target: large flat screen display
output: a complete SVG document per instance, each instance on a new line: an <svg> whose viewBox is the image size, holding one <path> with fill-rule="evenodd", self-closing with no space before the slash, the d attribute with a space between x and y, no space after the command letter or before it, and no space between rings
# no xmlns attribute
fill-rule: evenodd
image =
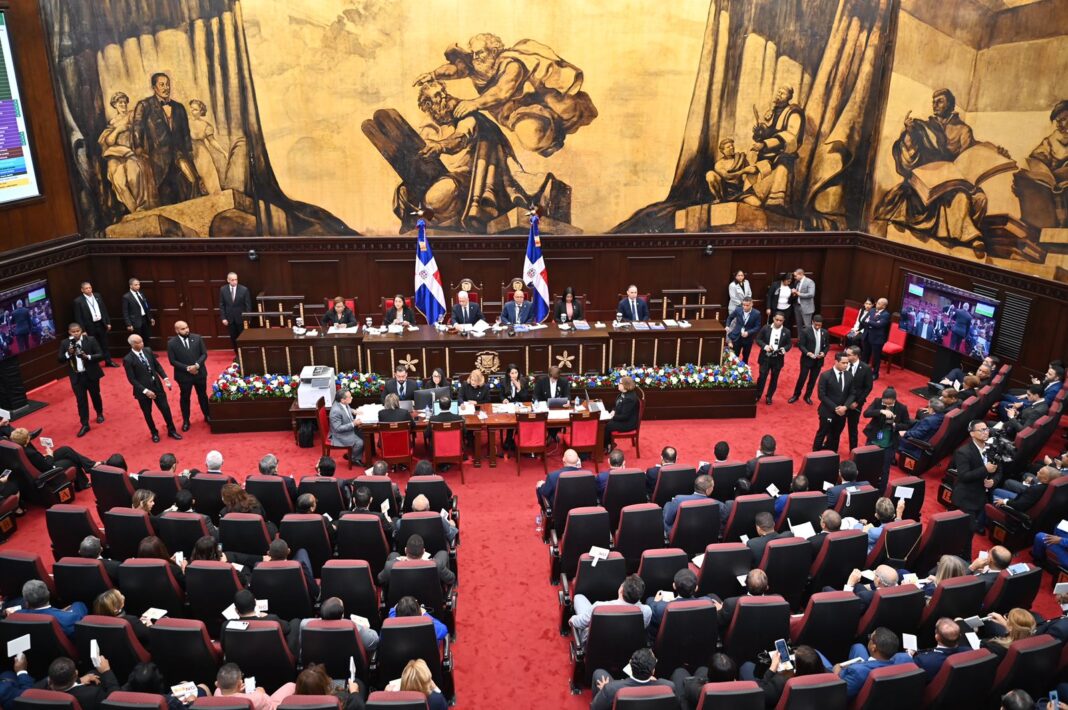
<svg viewBox="0 0 1068 710"><path fill-rule="evenodd" d="M41 280L0 292L0 360L12 357L56 339L56 329L52 305L48 293L46 280Z"/></svg>
<svg viewBox="0 0 1068 710"><path fill-rule="evenodd" d="M41 195L30 149L26 121L15 72L9 34L9 29L4 11L0 11L0 205Z"/></svg>
<svg viewBox="0 0 1068 710"><path fill-rule="evenodd" d="M973 292L966 291L927 277L911 273L906 275L899 327L911 334L963 354L981 359L989 355L995 332L1000 308L1000 302Z"/></svg>

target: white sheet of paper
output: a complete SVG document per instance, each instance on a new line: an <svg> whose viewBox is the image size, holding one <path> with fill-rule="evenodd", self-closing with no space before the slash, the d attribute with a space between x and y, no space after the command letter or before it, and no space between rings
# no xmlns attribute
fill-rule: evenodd
<svg viewBox="0 0 1068 710"><path fill-rule="evenodd" d="M593 561L592 566L596 566L599 560L607 559L609 552L610 551L606 548L595 546L591 546L588 554L589 554Z"/></svg>
<svg viewBox="0 0 1068 710"><path fill-rule="evenodd" d="M987 550L980 550L978 554L978 559L983 560L984 560L988 559L989 555L989 551Z"/></svg>
<svg viewBox="0 0 1068 710"><path fill-rule="evenodd" d="M431 556L429 552L425 551L424 552L421 559L423 560L427 560L431 559Z"/></svg>
<svg viewBox="0 0 1068 710"><path fill-rule="evenodd" d="M767 485L766 492L773 497L777 497L781 494L778 488L774 483Z"/></svg>
<svg viewBox="0 0 1068 710"><path fill-rule="evenodd" d="M661 590L658 592L661 601L668 602L674 600L675 596L674 592L665 590Z"/></svg>
<svg viewBox="0 0 1068 710"><path fill-rule="evenodd" d="M194 700L197 696L197 685L192 681L184 681L184 682L171 686L171 694L180 700L182 700L191 696Z"/></svg>
<svg viewBox="0 0 1068 710"><path fill-rule="evenodd" d="M251 694L255 693L257 685L256 684L256 680L254 676L249 676L244 679L245 694Z"/></svg>
<svg viewBox="0 0 1068 710"><path fill-rule="evenodd" d="M235 562L230 564L237 572L239 572L243 571L244 567L245 566Z"/></svg>
<svg viewBox="0 0 1068 710"><path fill-rule="evenodd" d="M977 629L983 626L983 622L981 618L973 615L962 620L973 629Z"/></svg>
<svg viewBox="0 0 1068 710"><path fill-rule="evenodd" d="M704 552L693 557L692 560L693 563L696 567L701 568L703 564L705 556Z"/></svg>
<svg viewBox="0 0 1068 710"><path fill-rule="evenodd" d="M855 518L850 516L846 516L842 518L842 529L856 529L859 525L859 521Z"/></svg>
<svg viewBox="0 0 1068 710"><path fill-rule="evenodd" d="M349 678L350 682L354 682L356 675L356 666L355 662L354 657L350 656L349 673Z"/></svg>
<svg viewBox="0 0 1068 710"><path fill-rule="evenodd" d="M176 564L181 565L184 561L184 551L176 551L173 555L174 560Z"/></svg>
<svg viewBox="0 0 1068 710"><path fill-rule="evenodd" d="M740 586L746 586L746 579L747 575L739 575L735 578Z"/></svg>
<svg viewBox="0 0 1068 710"><path fill-rule="evenodd" d="M244 630L248 628L249 622L241 620L231 620L227 622L226 628L229 629L240 630Z"/></svg>
<svg viewBox="0 0 1068 710"><path fill-rule="evenodd" d="M365 617L355 614L351 614L350 618L358 627L365 628L369 628L370 624L369 620Z"/></svg>
<svg viewBox="0 0 1068 710"><path fill-rule="evenodd" d="M823 484L823 491L827 491L833 487L832 483L826 480Z"/></svg>
<svg viewBox="0 0 1068 710"><path fill-rule="evenodd" d="M570 412L567 410L548 410L548 421L568 421L570 417Z"/></svg>
<svg viewBox="0 0 1068 710"><path fill-rule="evenodd" d="M803 539L808 539L814 536L817 532L811 522L806 521L796 526L792 526L791 530L795 536L805 538Z"/></svg>
<svg viewBox="0 0 1068 710"><path fill-rule="evenodd" d="M903 646L906 651L918 651L918 641L916 635L912 634L902 633L902 642Z"/></svg>
<svg viewBox="0 0 1068 710"><path fill-rule="evenodd" d="M7 644L7 653L8 657L14 657L21 653L28 651L31 647L31 637L28 633L10 640Z"/></svg>
<svg viewBox="0 0 1068 710"><path fill-rule="evenodd" d="M52 439L48 437L40 437L39 440L42 446L47 448L51 448L55 445Z"/></svg>
<svg viewBox="0 0 1068 710"><path fill-rule="evenodd" d="M167 611L163 609L153 607L146 610L142 615L154 621L167 615Z"/></svg>
<svg viewBox="0 0 1068 710"><path fill-rule="evenodd" d="M742 534L741 536L740 534L740 540L743 544L747 544L750 538L746 535Z"/></svg>
<svg viewBox="0 0 1068 710"><path fill-rule="evenodd" d="M698 466L699 470L701 468L709 465L709 461L700 461L698 462Z"/></svg>
<svg viewBox="0 0 1068 710"><path fill-rule="evenodd" d="M918 575L914 573L906 573L902 578L902 584L911 584L919 586L920 585Z"/></svg>
<svg viewBox="0 0 1068 710"><path fill-rule="evenodd" d="M11 615L22 609L21 605L12 605L5 610L6 614Z"/></svg>
<svg viewBox="0 0 1068 710"><path fill-rule="evenodd" d="M1067 535L1068 535L1068 519L1064 520L1061 520L1056 529L1058 531Z"/></svg>
<svg viewBox="0 0 1068 710"><path fill-rule="evenodd" d="M912 498L914 493L914 489L910 487L904 486L899 486L895 488L894 497L898 499L903 499L908 500Z"/></svg>
<svg viewBox="0 0 1068 710"><path fill-rule="evenodd" d="M257 599L255 607L257 612L268 612L269 599Z"/></svg>
<svg viewBox="0 0 1068 710"><path fill-rule="evenodd" d="M326 519L328 522L332 522L332 518L329 514L324 512L323 514L322 512L322 517Z"/></svg>
<svg viewBox="0 0 1068 710"><path fill-rule="evenodd" d="M444 509L441 509L439 512L440 517L444 520L448 520L449 516L448 512Z"/></svg>
<svg viewBox="0 0 1068 710"><path fill-rule="evenodd" d="M7 419L11 420L10 419L11 415L10 411L4 409L0 409L0 418Z"/></svg>
<svg viewBox="0 0 1068 710"><path fill-rule="evenodd" d="M965 636L969 644L973 650L978 650L980 647L980 641L977 635L973 632L967 632Z"/></svg>
<svg viewBox="0 0 1068 710"><path fill-rule="evenodd" d="M225 620L236 620L240 618L236 610L235 604L231 604L225 609L221 612Z"/></svg>
<svg viewBox="0 0 1068 710"><path fill-rule="evenodd" d="M1054 594L1057 595L1068 594L1068 582L1063 582L1055 585L1054 590Z"/></svg>
<svg viewBox="0 0 1068 710"><path fill-rule="evenodd" d="M380 510L383 514L387 513L390 509L390 501L387 499L381 502L380 506Z"/></svg>
<svg viewBox="0 0 1068 710"><path fill-rule="evenodd" d="M874 571L870 570L865 570L861 572L861 577L870 581L874 581L875 577Z"/></svg>
<svg viewBox="0 0 1068 710"><path fill-rule="evenodd" d="M90 639L90 659L94 667L94 668L100 666L100 650L98 642L96 639Z"/></svg>

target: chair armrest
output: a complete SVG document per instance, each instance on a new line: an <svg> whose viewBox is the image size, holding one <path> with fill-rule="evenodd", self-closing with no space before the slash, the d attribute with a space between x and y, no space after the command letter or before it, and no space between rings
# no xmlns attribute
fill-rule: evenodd
<svg viewBox="0 0 1068 710"><path fill-rule="evenodd" d="M550 528L548 536L549 543L551 547L558 548L559 546L559 540L556 532L554 528ZM546 523L543 519L543 525Z"/></svg>
<svg viewBox="0 0 1068 710"><path fill-rule="evenodd" d="M442 666L443 670L451 672L454 666L449 637L447 635L443 642L442 653Z"/></svg>
<svg viewBox="0 0 1068 710"><path fill-rule="evenodd" d="M1008 506L999 506L998 510L1002 511L1007 517L1012 519L1015 522L1024 527L1030 528L1033 522L1031 518L1027 513L1020 511Z"/></svg>
<svg viewBox="0 0 1068 710"><path fill-rule="evenodd" d="M928 454L933 453L934 447L929 442L906 436L905 441Z"/></svg>
<svg viewBox="0 0 1068 710"><path fill-rule="evenodd" d="M445 608L451 611L455 610L457 599L457 588L455 584L448 586L444 591L444 600Z"/></svg>
<svg viewBox="0 0 1068 710"><path fill-rule="evenodd" d="M565 573L561 572L559 576L559 583L561 588L559 594L560 604L570 607L572 603L570 583Z"/></svg>
<svg viewBox="0 0 1068 710"><path fill-rule="evenodd" d="M65 477L66 468L62 467L53 467L53 468L41 473L33 482L39 490L56 478Z"/></svg>
<svg viewBox="0 0 1068 710"><path fill-rule="evenodd" d="M569 652L571 661L576 663L583 662L585 658L585 650L580 643L578 638L580 634L574 633L570 633L569 638Z"/></svg>

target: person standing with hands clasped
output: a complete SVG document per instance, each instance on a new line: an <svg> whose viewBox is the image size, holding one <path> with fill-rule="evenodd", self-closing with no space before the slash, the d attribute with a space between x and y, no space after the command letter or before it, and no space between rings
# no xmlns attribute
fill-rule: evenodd
<svg viewBox="0 0 1068 710"><path fill-rule="evenodd" d="M838 352L835 356L835 362L832 368L821 374L818 379L819 417L819 425L813 444L813 451L827 450L837 452L840 444L841 435L845 426L848 407L853 397L852 379L848 372L848 361L846 353Z"/></svg>
<svg viewBox="0 0 1068 710"><path fill-rule="evenodd" d="M133 388L133 394L139 405L152 436L152 441L157 443L161 440L152 415L152 404L156 405L164 419L169 437L178 440L183 438L177 431L172 417L164 386L170 391L171 384L166 372L150 349L145 347L141 336L134 334L127 339L132 350L123 357L126 375Z"/></svg>
<svg viewBox="0 0 1068 710"><path fill-rule="evenodd" d="M989 492L998 486L1002 477L997 463L987 457L987 443L989 436L989 428L984 420L977 419L970 422L968 428L970 439L954 453L953 464L957 471L957 479L952 491L951 503L971 516L973 533L981 534L985 533L985 518L984 509L989 497Z"/></svg>

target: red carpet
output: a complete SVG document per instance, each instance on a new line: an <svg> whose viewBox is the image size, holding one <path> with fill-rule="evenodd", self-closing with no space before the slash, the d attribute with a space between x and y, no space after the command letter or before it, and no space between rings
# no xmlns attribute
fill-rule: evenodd
<svg viewBox="0 0 1068 710"><path fill-rule="evenodd" d="M535 531L535 482L543 477L540 461L524 462L522 475L517 478L512 460L502 460L496 469L466 467L466 485L460 485L456 470L447 475L462 507L457 642L454 646L458 707L473 708L507 707L520 696L527 707L588 707L589 693L572 697L568 691L569 664L567 640L558 635L557 589L548 583L548 551ZM179 443L168 439L153 445L122 369L109 369L102 386L107 423L95 426L84 439L73 438L79 426L73 398L65 379L34 391L32 397L51 405L16 424L30 429L44 426L44 435L54 438L56 446L68 445L97 460L116 452L124 453L131 471L155 467L161 453L175 452L182 467L203 467L204 454L218 448L226 459L224 470L240 479L255 471L259 458L268 451L280 457L282 474L311 475L319 448L299 449L288 432L212 436L194 406L193 427ZM721 439L730 442L733 459L748 460L753 454L763 433L776 436L779 452L797 460L810 449L817 425L815 406L786 403L797 374L797 356L790 356L773 406L759 404L756 420L650 421L643 426L641 443L644 455L639 461L627 446L628 466L656 464L663 445L676 446L680 463L711 459L712 444ZM19 531L4 546L35 551L52 564L43 512L36 508L19 522ZM922 402L908 390L924 385L924 376L897 368L887 373L876 383L875 396L892 384L911 411ZM935 499L941 470L929 473L924 517L941 510ZM1057 613L1048 586L1044 586L1035 608L1047 614ZM229 353L213 352L207 363L212 374L229 364ZM179 421L177 388L170 395L171 408ZM94 507L90 491L78 495L78 502ZM550 470L560 465L560 450L549 462ZM988 541L976 539L975 550L989 547ZM347 478L349 472L342 464L338 473ZM848 442L843 435L843 456ZM903 475L895 468L891 476Z"/></svg>

